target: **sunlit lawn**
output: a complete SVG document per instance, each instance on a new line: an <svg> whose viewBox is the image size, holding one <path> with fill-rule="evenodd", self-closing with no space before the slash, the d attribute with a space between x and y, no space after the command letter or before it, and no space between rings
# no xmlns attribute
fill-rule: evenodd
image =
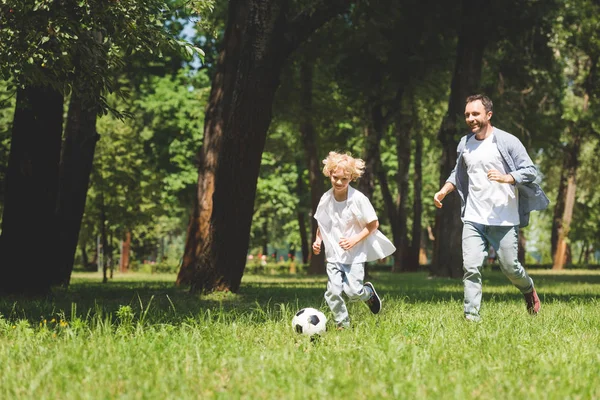
<svg viewBox="0 0 600 400"><path fill-rule="evenodd" d="M382 314L373 317L363 303L349 304L353 327L343 332L330 329L320 340L312 341L291 331L291 317L298 308L312 306L330 314L322 299L326 283L326 276L246 275L239 294L220 293L199 297L174 287L174 275L117 274L108 284L102 284L100 273L75 273L70 288L45 301L0 300L0 399L359 399L363 398L416 399L424 398L445 399L600 399L600 271L567 271L559 274L543 270L530 270L543 303L539 317L527 315L522 297L498 271L485 271L482 324L467 323L462 317L462 283L456 280L428 279L426 273L404 274L374 272L371 279L384 299Z"/></svg>

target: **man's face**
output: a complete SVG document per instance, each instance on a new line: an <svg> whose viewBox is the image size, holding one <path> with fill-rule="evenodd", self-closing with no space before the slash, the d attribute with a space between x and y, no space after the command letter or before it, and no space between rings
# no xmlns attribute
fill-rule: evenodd
<svg viewBox="0 0 600 400"><path fill-rule="evenodd" d="M464 114L466 123L469 127L473 133L477 134L481 132L485 132L485 130L488 126L492 115L491 111L486 113L484 106L480 100L477 100L466 104L465 109L465 114Z"/></svg>

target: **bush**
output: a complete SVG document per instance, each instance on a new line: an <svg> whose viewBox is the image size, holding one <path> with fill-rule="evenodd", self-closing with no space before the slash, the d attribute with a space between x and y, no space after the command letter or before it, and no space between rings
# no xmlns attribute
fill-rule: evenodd
<svg viewBox="0 0 600 400"><path fill-rule="evenodd" d="M247 274L290 274L303 273L307 270L307 265L300 262L295 261L291 261L267 262L261 265L260 261L255 260L251 260L246 263L245 272Z"/></svg>

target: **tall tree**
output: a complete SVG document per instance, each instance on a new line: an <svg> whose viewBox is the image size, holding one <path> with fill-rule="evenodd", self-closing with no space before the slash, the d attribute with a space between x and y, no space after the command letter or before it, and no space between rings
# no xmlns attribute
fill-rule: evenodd
<svg viewBox="0 0 600 400"><path fill-rule="evenodd" d="M29 86L18 90L7 175L6 180L6 196L4 206L0 243L1 267L4 277L0 282L0 292L37 295L47 293L51 272L47 265L52 262L55 243L55 207L58 188L59 160L62 130L63 96L56 89L47 86ZM37 247L35 252L30 251L32 244ZM32 237L38 238L33 244Z"/></svg>
<svg viewBox="0 0 600 400"><path fill-rule="evenodd" d="M553 269L558 270L563 269L570 256L568 240L576 202L577 178L583 141L593 132L595 119L590 109L599 107L595 103L600 99L598 87L600 80L599 68L600 54L600 35L598 31L598 14L600 7L597 2L586 0L567 2L570 6L564 17L565 29L561 26L556 28L560 31L558 35L564 44L561 49L563 54L568 55L565 67L567 78L570 83L566 100L564 119L568 121L564 135L565 143L563 155L563 164L552 226L551 242L553 259Z"/></svg>
<svg viewBox="0 0 600 400"><path fill-rule="evenodd" d="M476 91L480 83L483 55L486 42L486 36L478 33L478 28L482 26L488 26L489 21L485 17L487 12L480 2L473 0L463 0L462 7L461 29L458 38L454 74L452 80L448 110L438 134L439 139L442 145L442 157L440 163L440 187L444 185L445 181L453 169L457 160L456 150L458 139L463 131L463 127L464 98ZM435 238L431 271L432 275L459 278L462 274L462 265L461 240L462 223L460 217L460 198L456 193L445 199L443 208L439 209L436 216Z"/></svg>
<svg viewBox="0 0 600 400"><path fill-rule="evenodd" d="M100 32L92 32L88 38L90 44L86 46L80 46L80 53L73 58L76 66L63 141L60 165L60 180L57 206L58 240L56 252L57 273L52 277L52 282L56 284L68 285L73 266L80 228L85 206L90 175L97 141L99 137L96 130L96 118L100 111L99 100L102 89L100 82L90 78L79 66L85 58L87 62L95 58L96 73L100 74L107 68L103 64L107 50L106 45L102 45L103 39Z"/></svg>
<svg viewBox="0 0 600 400"><path fill-rule="evenodd" d="M311 209L310 216L311 233L310 248L316 239L318 225L316 220L312 217L315 213L324 188L322 176L322 165L318 156L317 148L318 145L317 134L313 120L314 109L313 108L313 80L314 58L308 55L300 61L300 105L301 115L300 132L305 155L305 159L308 167ZM319 255L311 254L309 264L308 272L311 274L325 274L325 261L324 250Z"/></svg>
<svg viewBox="0 0 600 400"><path fill-rule="evenodd" d="M214 79L205 122L204 142L199 156L200 160L198 192L189 226L185 252L177 283L190 285L192 291L228 290L238 292L245 265L256 187L262 152L271 118L271 110L281 71L289 55L317 29L351 4L349 0L319 1L312 3L290 19L290 1L260 0L245 1L235 0L230 2L227 25Z"/></svg>
<svg viewBox="0 0 600 400"><path fill-rule="evenodd" d="M79 114L78 119L93 119L89 114L109 109L104 93L115 89L108 70L110 66L121 65L124 53L135 50L140 54L150 54L165 47L176 47L190 53L200 50L191 45L184 46L164 29L166 3L161 0L148 0L144 2L107 2L102 0L51 2L39 0L26 0L13 4L2 3L0 16L3 28L0 32L0 68L3 78L11 80L18 89L17 102L11 147L10 164L7 175L7 191L0 248L0 270L6 271L10 279L3 279L1 288L4 292L42 294L47 293L53 283L67 283L71 265L77 226L83 211L85 185L80 175L66 169L83 167L83 172L89 171L89 151L85 162L76 162L71 150L73 131L93 129L93 123L76 124L74 114ZM63 166L62 175L66 180L61 198L65 201L71 194L78 199L72 203L59 205L66 229L55 235L58 230L56 212L58 193L63 111L63 94L73 88L73 95L81 99L83 86L90 90L84 103L85 115L72 109L65 154L68 160ZM32 229L30 223L31 215L38 215L36 230L44 238L41 251L47 264L30 257L23 259L22 248L27 230ZM28 283L26 278L34 276L35 265L44 266L43 271ZM54 246L49 243L57 236L65 238ZM24 197L37 197L37 202L24 201ZM63 245L71 248L59 252L60 256L54 254ZM81 84L84 79L89 79L94 85ZM104 45L112 50L95 51ZM36 130L29 134L24 130ZM42 196L34 196L40 190ZM79 137L88 136L80 132ZM38 137L45 130L46 135Z"/></svg>

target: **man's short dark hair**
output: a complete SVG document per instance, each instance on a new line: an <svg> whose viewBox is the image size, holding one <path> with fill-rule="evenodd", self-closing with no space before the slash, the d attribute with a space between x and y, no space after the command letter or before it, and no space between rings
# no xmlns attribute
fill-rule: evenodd
<svg viewBox="0 0 600 400"><path fill-rule="evenodd" d="M481 101L486 113L492 111L493 111L493 104L492 100L488 97L482 94L477 94L466 97L465 105L466 104L479 100Z"/></svg>

